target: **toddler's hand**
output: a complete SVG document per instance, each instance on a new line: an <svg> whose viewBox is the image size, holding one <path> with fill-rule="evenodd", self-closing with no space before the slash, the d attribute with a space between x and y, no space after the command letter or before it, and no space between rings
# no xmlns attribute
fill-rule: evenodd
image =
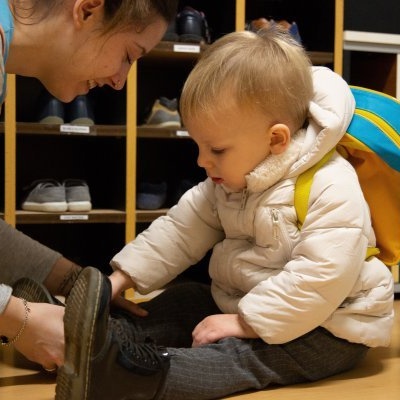
<svg viewBox="0 0 400 400"><path fill-rule="evenodd" d="M197 347L201 345L213 343L221 339L226 337L249 338L257 338L258 336L240 317L238 314L215 314L207 317L196 326L192 334L193 338L192 346Z"/></svg>
<svg viewBox="0 0 400 400"><path fill-rule="evenodd" d="M148 312L134 302L128 300L121 295L122 292L134 286L134 283L130 277L126 274L120 270L116 270L111 274L109 278L111 282L112 286L112 304L125 310L135 315L140 316L144 316L148 315Z"/></svg>

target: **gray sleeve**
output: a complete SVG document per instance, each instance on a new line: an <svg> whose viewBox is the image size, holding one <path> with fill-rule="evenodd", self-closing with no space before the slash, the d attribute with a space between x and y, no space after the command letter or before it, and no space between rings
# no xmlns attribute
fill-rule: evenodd
<svg viewBox="0 0 400 400"><path fill-rule="evenodd" d="M63 256L61 254L45 246L22 233L9 225L4 221L0 219L0 313L3 311L9 300L11 290L7 285L11 285L17 280L22 277L27 276L40 282L43 282L58 259Z"/></svg>
<svg viewBox="0 0 400 400"><path fill-rule="evenodd" d="M12 288L6 285L2 284L0 284L0 314L2 314L8 303L11 295L12 293Z"/></svg>

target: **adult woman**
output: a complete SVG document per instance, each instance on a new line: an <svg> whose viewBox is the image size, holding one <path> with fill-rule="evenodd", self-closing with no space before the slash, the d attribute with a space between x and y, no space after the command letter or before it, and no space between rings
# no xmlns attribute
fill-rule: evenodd
<svg viewBox="0 0 400 400"><path fill-rule="evenodd" d="M152 49L161 39L170 21L176 14L177 0L57 0L0 0L0 31L3 51L0 57L0 101L4 101L6 78L5 73L11 73L38 78L50 93L62 101L67 102L97 86L108 85L118 90L124 86L131 64ZM0 331L2 344L15 343L15 347L28 358L50 369L63 364L64 340L62 319L65 310L57 305L29 303L13 296L10 285L18 278L28 274L44 284L54 294L67 294L80 268L60 254L41 245L9 226L4 221L0 221Z"/></svg>

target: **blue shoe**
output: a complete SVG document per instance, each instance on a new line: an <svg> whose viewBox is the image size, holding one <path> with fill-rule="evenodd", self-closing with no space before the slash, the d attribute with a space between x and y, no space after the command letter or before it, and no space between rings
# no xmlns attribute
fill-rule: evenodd
<svg viewBox="0 0 400 400"><path fill-rule="evenodd" d="M137 196L137 208L141 209L150 210L154 210L162 208L166 200L167 194L167 186L166 182L156 183L152 183L144 182L139 184Z"/></svg>
<svg viewBox="0 0 400 400"><path fill-rule="evenodd" d="M90 126L94 125L94 115L92 107L90 101L86 95L78 95L68 106L68 111L69 123L73 125L85 125Z"/></svg>
<svg viewBox="0 0 400 400"><path fill-rule="evenodd" d="M39 99L39 106L40 108L38 118L38 122L44 124L63 124L65 115L64 108L64 103L57 99L49 93L46 90Z"/></svg>

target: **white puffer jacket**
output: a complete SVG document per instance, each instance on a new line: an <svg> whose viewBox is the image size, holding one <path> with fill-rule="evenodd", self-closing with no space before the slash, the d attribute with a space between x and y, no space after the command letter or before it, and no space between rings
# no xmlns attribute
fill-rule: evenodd
<svg viewBox="0 0 400 400"><path fill-rule="evenodd" d="M310 107L310 122L308 128L295 134L291 147L281 156L270 156L247 177L248 187L241 193L233 193L208 179L187 192L165 217L160 218L116 255L110 263L114 269L119 268L131 276L138 290L144 294L161 287L199 260L213 247L209 269L214 299L224 313L239 313L264 341L271 344L286 343L321 325L339 338L373 347L388 345L393 321L393 279L387 267L374 257L365 262L367 245L375 246L375 239L368 210L355 172L348 162L336 153L315 175L310 194L308 213L300 232L297 227L297 218L293 203L294 186L297 176L316 163L337 144L349 124L354 108L354 100L346 83L337 75L325 68L313 68L315 95Z"/></svg>

